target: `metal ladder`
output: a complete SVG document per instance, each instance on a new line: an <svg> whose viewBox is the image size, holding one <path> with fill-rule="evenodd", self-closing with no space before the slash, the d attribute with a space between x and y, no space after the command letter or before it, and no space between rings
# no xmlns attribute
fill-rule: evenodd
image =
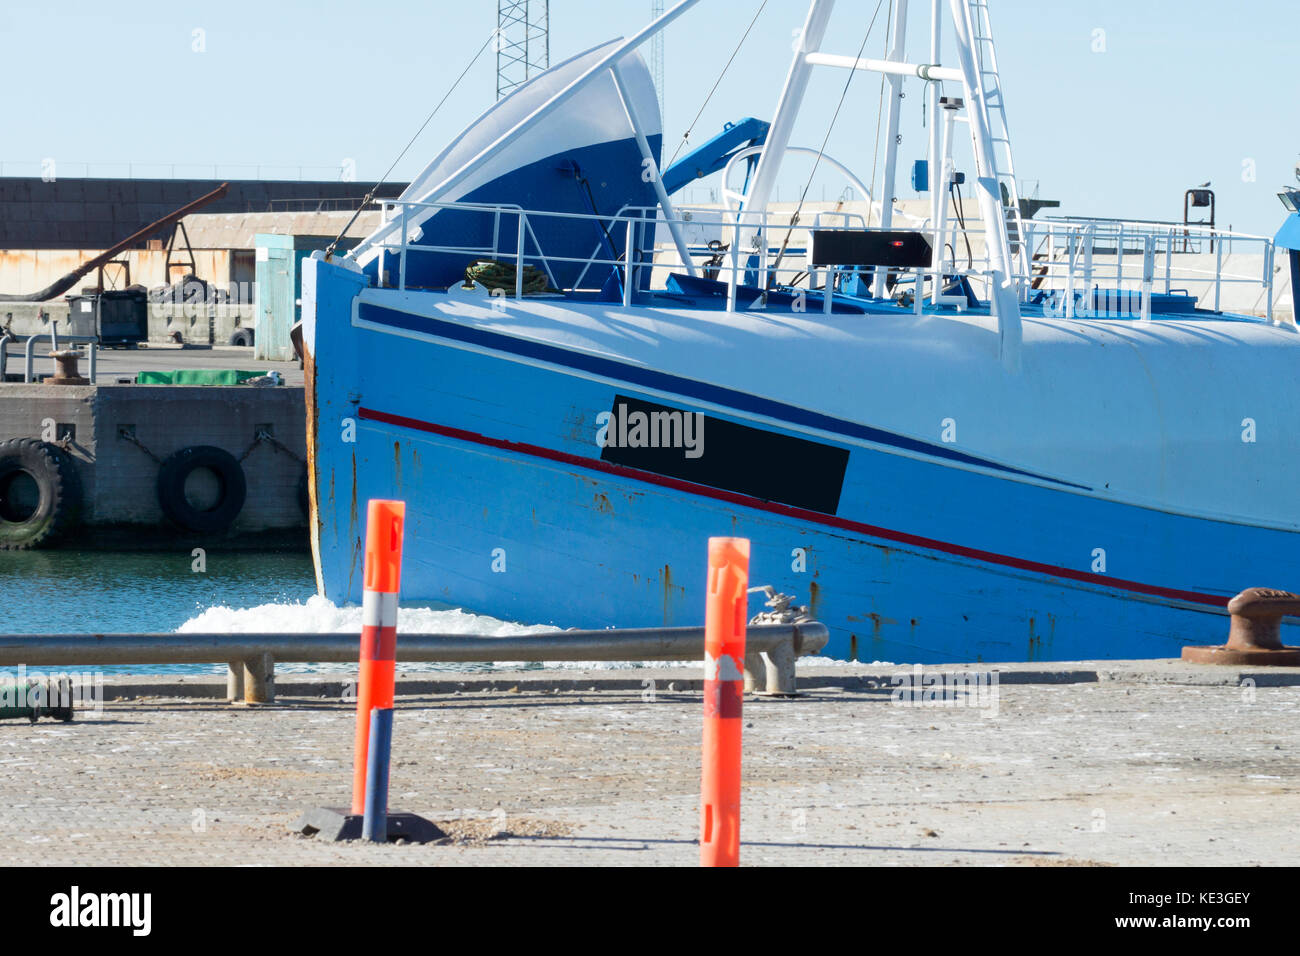
<svg viewBox="0 0 1300 956"><path fill-rule="evenodd" d="M1020 207L1020 200L1012 155L1012 150L989 13L989 0L968 0L972 15L974 50L988 113L997 179L1005 200L1003 204L1009 243L1022 275L1029 275L1029 253L1021 239L1023 234Z"/></svg>

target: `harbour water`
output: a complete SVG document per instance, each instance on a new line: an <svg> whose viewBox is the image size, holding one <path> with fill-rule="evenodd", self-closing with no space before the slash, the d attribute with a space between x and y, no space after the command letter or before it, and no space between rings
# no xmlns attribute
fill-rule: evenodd
<svg viewBox="0 0 1300 956"><path fill-rule="evenodd" d="M0 598L7 613L4 634L144 632L285 632L360 633L361 607L337 605L317 596L309 555L236 553L207 556L204 571L195 571L190 554L92 552L65 550L0 552ZM555 627L518 624L457 609L421 603L400 608L398 629L410 633L450 633L490 637L549 631ZM174 674L224 673L225 665L187 664L95 668L105 673ZM412 664L421 671L444 669L465 671L544 666L504 662L496 664ZM353 664L277 664L280 673L354 670Z"/></svg>
<svg viewBox="0 0 1300 956"><path fill-rule="evenodd" d="M0 593L7 616L2 630L13 634L95 632L172 632L207 609L219 607L248 608L266 604L304 602L315 590L310 556L302 553L282 554L240 553L206 555L204 571L194 571L191 553L109 553L59 549L0 553Z"/></svg>
<svg viewBox="0 0 1300 956"><path fill-rule="evenodd" d="M191 553L114 553L68 550L40 550L21 552L0 552L0 593L7 616L2 631L14 634L54 633L171 632L211 611L281 606L287 608L304 601L314 593L314 579L309 555L240 553L210 556L203 571L196 571ZM160 673L200 673L221 671L222 667L210 665L139 665L131 667L100 668L106 672Z"/></svg>

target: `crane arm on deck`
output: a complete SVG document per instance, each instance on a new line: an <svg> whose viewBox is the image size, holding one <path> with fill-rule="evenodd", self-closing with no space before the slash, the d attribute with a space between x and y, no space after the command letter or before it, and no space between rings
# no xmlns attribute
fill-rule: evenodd
<svg viewBox="0 0 1300 956"><path fill-rule="evenodd" d="M720 133L698 147L668 168L662 175L662 182L666 192L671 195L693 182L723 169L736 151L765 143L770 124L752 117L748 117L736 123L728 123Z"/></svg>

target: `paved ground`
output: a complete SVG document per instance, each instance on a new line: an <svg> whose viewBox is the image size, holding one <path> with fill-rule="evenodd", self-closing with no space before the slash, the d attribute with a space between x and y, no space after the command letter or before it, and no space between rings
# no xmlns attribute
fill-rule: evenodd
<svg viewBox="0 0 1300 956"><path fill-rule="evenodd" d="M303 385L304 377L296 362L254 361L252 347L221 346L209 348L183 348L171 345L154 344L147 348L133 349L100 349L97 355L96 384L116 384L118 377L129 377L134 381L135 373L142 370L211 369L262 370L279 370L289 385ZM38 374L50 374L54 371L47 340L38 344L34 358L34 371ZM24 346L11 344L7 348L7 372L21 375L24 367ZM82 376L89 376L89 362L83 359L79 364Z"/></svg>
<svg viewBox="0 0 1300 956"><path fill-rule="evenodd" d="M330 844L290 833L301 807L345 804L349 793L353 708L336 696L289 699L265 708L233 707L212 699L116 701L70 725L8 721L0 725L0 823L9 864L645 864L694 865L702 705L691 672L580 673L532 672L463 683L464 690L400 697L391 792L393 806L447 822L457 841L443 846ZM1300 861L1300 686L1239 686L1216 671L1137 665L1101 672L1072 665L1008 674L991 697L965 699L981 706L906 706L863 668L827 668L805 683L809 695L797 700L746 700L743 861L750 864L892 865L925 864L1023 865L1110 864L1276 865Z"/></svg>

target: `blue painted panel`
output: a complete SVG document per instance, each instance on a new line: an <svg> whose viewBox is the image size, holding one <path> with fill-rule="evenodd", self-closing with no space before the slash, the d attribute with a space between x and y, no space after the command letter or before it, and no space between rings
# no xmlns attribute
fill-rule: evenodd
<svg viewBox="0 0 1300 956"><path fill-rule="evenodd" d="M1292 213L1284 222L1274 238L1274 244L1280 247L1293 250L1300 250L1300 213Z"/></svg>

